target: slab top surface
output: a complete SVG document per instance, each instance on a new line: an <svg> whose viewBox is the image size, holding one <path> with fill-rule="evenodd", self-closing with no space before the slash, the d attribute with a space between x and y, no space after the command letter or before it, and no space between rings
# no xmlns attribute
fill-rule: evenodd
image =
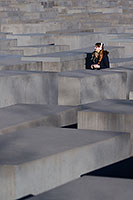
<svg viewBox="0 0 133 200"><path fill-rule="evenodd" d="M133 100L101 100L103 101L99 101L92 103L90 103L85 106L84 107L84 111L82 112L105 112L116 113L120 113L133 114ZM86 111L85 109L86 106Z"/></svg>
<svg viewBox="0 0 133 200"><path fill-rule="evenodd" d="M57 188L44 193L35 197L31 198L31 200L69 200L96 200L121 200L132 199L133 197L133 189L132 191L133 185L133 180L127 179L106 178L100 177L94 177L86 176L66 184Z"/></svg>
<svg viewBox="0 0 133 200"><path fill-rule="evenodd" d="M96 76L109 75L124 73L124 72L115 71L111 70L76 70L74 71L67 71L59 73L60 76L69 77L81 78L88 77Z"/></svg>
<svg viewBox="0 0 133 200"><path fill-rule="evenodd" d="M69 111L73 109L77 110L77 107L71 106L63 106L51 105L47 105L31 104L18 104L10 106L4 108L0 108L0 129L7 128L5 127L16 125L16 124L38 119L48 116L52 116L53 115L58 114L61 112Z"/></svg>
<svg viewBox="0 0 133 200"><path fill-rule="evenodd" d="M41 127L26 129L20 130L13 133L11 133L5 134L0 136L0 164L3 165L5 164L10 165L15 165L36 160L66 151L88 145L93 145L104 141L105 142L117 136L120 137L123 135L126 137L129 137L129 133L115 132L100 131L73 129L68 129L52 127L41 126Z"/></svg>

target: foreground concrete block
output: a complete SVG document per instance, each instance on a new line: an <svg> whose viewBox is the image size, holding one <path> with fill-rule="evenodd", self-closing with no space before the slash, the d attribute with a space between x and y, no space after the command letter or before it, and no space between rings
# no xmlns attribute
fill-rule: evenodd
<svg viewBox="0 0 133 200"><path fill-rule="evenodd" d="M77 52L65 51L67 52L60 52L48 54L38 55L30 56L26 56L21 58L22 61L39 61L43 62L43 71L51 71L58 72L65 71L69 71L81 69L85 69L85 62L86 54Z"/></svg>
<svg viewBox="0 0 133 200"><path fill-rule="evenodd" d="M67 106L49 105L44 105L32 104L34 105L28 104L17 104L19 105L15 105L3 108L0 108L0 134L3 134L11 132L22 129L27 128L35 127L44 125L51 126L61 127L70 125L78 123L77 122L77 111L85 108Z"/></svg>
<svg viewBox="0 0 133 200"><path fill-rule="evenodd" d="M133 185L133 181L129 179L106 178L102 177L99 177L85 176L87 177L83 177L71 182L59 187L32 198L29 200L45 200L43 199L57 200L61 198L63 200L68 200L68 196L69 196L69 200L75 200L79 199L86 200L88 199L93 200L101 200L105 199L107 200L112 199L123 200L128 199L132 199L133 193L132 189Z"/></svg>
<svg viewBox="0 0 133 200"><path fill-rule="evenodd" d="M133 101L131 100L105 100L97 102L89 104L88 103L87 110L81 111L78 112L78 128L81 129L92 129L99 130L118 131L126 131L131 133L132 145L133 143Z"/></svg>
<svg viewBox="0 0 133 200"><path fill-rule="evenodd" d="M59 91L58 98L58 104L61 105L78 105L88 103L99 100L104 99L126 99L126 73L122 72L118 72L99 70L79 70L75 71L69 72L64 72L59 75L58 86Z"/></svg>
<svg viewBox="0 0 133 200"><path fill-rule="evenodd" d="M3 107L19 103L41 104L57 104L58 98L58 77L57 73L51 72L52 73L45 72L39 73L41 72L36 72L16 71L10 71L6 70L8 71L0 71L0 97L1 95L0 102L0 107Z"/></svg>
<svg viewBox="0 0 133 200"><path fill-rule="evenodd" d="M127 158L130 156L130 133L122 133L93 131L83 130L65 129L45 127L40 127L32 129L26 129L22 131L18 131L13 133L7 134L0 136L0 145L1 149L0 160L0 200L12 200L20 198L29 194L35 195L51 189L78 178L80 175Z"/></svg>

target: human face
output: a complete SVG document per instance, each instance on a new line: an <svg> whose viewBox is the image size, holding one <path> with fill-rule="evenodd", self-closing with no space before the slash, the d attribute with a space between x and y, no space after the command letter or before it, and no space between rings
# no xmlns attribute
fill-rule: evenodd
<svg viewBox="0 0 133 200"><path fill-rule="evenodd" d="M99 53L100 50L98 46L95 46L95 51Z"/></svg>

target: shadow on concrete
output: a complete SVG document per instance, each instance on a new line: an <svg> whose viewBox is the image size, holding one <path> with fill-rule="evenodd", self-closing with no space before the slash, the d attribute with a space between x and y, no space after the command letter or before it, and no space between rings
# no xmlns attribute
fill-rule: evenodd
<svg viewBox="0 0 133 200"><path fill-rule="evenodd" d="M64 128L77 129L77 124L74 124L70 125L62 127L63 128Z"/></svg>
<svg viewBox="0 0 133 200"><path fill-rule="evenodd" d="M108 166L92 172L82 175L81 174L81 178L83 176L95 176L110 177L120 178L133 179L133 157L132 157L128 159L126 159L124 160Z"/></svg>
<svg viewBox="0 0 133 200"><path fill-rule="evenodd" d="M18 200L27 200L33 197L34 197L34 195L30 195L32 194L28 195L24 197L17 199Z"/></svg>

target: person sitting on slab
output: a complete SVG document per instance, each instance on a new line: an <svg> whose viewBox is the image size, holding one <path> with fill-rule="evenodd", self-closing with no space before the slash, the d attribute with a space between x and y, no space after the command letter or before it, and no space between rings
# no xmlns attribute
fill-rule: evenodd
<svg viewBox="0 0 133 200"><path fill-rule="evenodd" d="M90 69L103 69L111 67L109 65L109 60L108 56L109 52L105 50L104 49L104 44L102 43L96 43L95 45L95 49L92 53L88 63L88 66L85 68Z"/></svg>

